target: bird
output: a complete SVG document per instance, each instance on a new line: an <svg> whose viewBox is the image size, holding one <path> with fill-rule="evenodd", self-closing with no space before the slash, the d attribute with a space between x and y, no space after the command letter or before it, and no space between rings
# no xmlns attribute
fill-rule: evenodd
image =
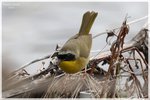
<svg viewBox="0 0 150 100"><path fill-rule="evenodd" d="M82 21L79 32L73 36L69 39L68 40L62 47L59 51L57 55L58 61L58 66L65 72L69 74L73 74L79 72L83 69L85 68L89 61L89 57L92 44L92 34L89 33L94 22L98 14L97 12L91 11L92 12L88 11L83 15Z"/></svg>

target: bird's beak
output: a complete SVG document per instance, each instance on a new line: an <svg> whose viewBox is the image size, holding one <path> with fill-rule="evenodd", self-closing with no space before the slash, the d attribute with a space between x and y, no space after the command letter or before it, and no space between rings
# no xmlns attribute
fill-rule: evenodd
<svg viewBox="0 0 150 100"><path fill-rule="evenodd" d="M58 52L55 52L51 57L51 61L53 65L59 65L60 61L60 59L58 59Z"/></svg>
<svg viewBox="0 0 150 100"><path fill-rule="evenodd" d="M59 57L56 57L56 58L56 65L60 65L59 64L61 60L57 58Z"/></svg>
<svg viewBox="0 0 150 100"><path fill-rule="evenodd" d="M61 61L61 60L57 58L59 57L55 57L54 60L54 65L59 65Z"/></svg>

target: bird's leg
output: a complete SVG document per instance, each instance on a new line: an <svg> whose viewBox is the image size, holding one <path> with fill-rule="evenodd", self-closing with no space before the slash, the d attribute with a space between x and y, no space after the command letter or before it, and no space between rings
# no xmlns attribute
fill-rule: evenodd
<svg viewBox="0 0 150 100"><path fill-rule="evenodd" d="M83 72L83 79L85 79L87 74L87 65L86 65Z"/></svg>

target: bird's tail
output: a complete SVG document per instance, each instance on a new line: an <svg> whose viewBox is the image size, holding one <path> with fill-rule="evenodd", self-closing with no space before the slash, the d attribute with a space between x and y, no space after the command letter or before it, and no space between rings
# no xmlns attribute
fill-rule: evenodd
<svg viewBox="0 0 150 100"><path fill-rule="evenodd" d="M79 35L84 35L89 34L91 28L98 13L97 13L93 11L92 12L88 11L83 15L82 23L79 31Z"/></svg>

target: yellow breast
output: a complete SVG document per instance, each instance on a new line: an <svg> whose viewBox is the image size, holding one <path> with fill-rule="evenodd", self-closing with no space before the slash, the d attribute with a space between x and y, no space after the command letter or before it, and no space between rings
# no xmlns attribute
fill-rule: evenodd
<svg viewBox="0 0 150 100"><path fill-rule="evenodd" d="M61 61L59 65L60 68L67 73L71 74L81 71L86 65L88 59L82 58L84 57L80 57L80 58L73 61Z"/></svg>

